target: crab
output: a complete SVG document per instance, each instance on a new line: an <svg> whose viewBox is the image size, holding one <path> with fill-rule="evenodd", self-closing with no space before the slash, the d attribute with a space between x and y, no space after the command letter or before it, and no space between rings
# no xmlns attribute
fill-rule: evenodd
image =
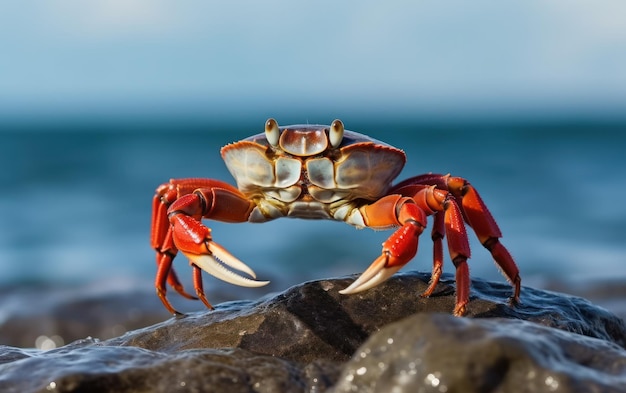
<svg viewBox="0 0 626 393"><path fill-rule="evenodd" d="M416 256L419 236L425 231L428 216L432 216L433 265L430 283L422 296L432 295L441 277L444 257L443 240L447 238L447 247L456 271L456 300L453 315L464 316L469 301L470 279L467 260L471 257L466 225L472 228L481 243L490 253L503 274L513 287L510 305L519 303L521 280L516 262L499 240L502 236L500 229L476 189L462 177L430 173L412 177L393 185L392 181L399 175L406 161L405 152L378 140L345 129L341 120L335 120L329 125L295 125L280 127L274 119L267 119L264 132L224 146L220 153L237 186L218 180L202 178L173 179L157 187L152 206L151 243L156 252L157 271L155 281L156 292L166 309L174 315L179 314L166 297L167 283L185 298L201 300L207 308L213 309L203 290L202 270L226 282L245 287L260 287L270 282L257 280L254 271L213 240L211 230L201 222L202 218L232 223L245 222L264 222L282 217L338 220L359 228L396 229L382 245L382 252L366 270L350 285L339 292L343 294L354 294L381 284ZM196 296L187 293L171 265L179 250L190 260Z"/></svg>

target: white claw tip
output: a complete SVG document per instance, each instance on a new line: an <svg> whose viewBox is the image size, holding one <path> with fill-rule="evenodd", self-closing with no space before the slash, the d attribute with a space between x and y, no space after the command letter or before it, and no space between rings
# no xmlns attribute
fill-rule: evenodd
<svg viewBox="0 0 626 393"><path fill-rule="evenodd" d="M402 266L386 267L386 258L382 256L373 262L371 266L364 272L349 286L338 293L348 295L364 291L372 288L384 282L399 270Z"/></svg>
<svg viewBox="0 0 626 393"><path fill-rule="evenodd" d="M262 281L256 280L256 275L252 269L231 254L218 244L211 241L208 245L209 251L213 254L204 254L200 255L190 254L185 254L191 262L206 272L221 280L231 284L246 287L260 287L269 284L269 281ZM228 268L233 268L248 275L253 278L246 277Z"/></svg>

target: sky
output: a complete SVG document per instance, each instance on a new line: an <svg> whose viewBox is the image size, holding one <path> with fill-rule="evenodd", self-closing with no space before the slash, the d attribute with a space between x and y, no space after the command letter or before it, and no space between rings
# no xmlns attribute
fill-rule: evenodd
<svg viewBox="0 0 626 393"><path fill-rule="evenodd" d="M235 114L271 111L360 111L371 114L400 114L425 117L468 116L585 116L601 118L626 117L626 2L618 0L596 2L576 0L472 1L374 1L344 2L332 1L298 2L283 0L248 1L78 0L0 2L0 120L92 116L177 116Z"/></svg>

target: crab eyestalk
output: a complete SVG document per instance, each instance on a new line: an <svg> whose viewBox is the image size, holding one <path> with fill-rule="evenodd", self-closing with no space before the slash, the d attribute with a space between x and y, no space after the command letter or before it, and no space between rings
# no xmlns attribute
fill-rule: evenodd
<svg viewBox="0 0 626 393"><path fill-rule="evenodd" d="M332 123L329 132L329 138L331 146L335 148L339 147L343 139L344 133L344 126L341 120L335 119Z"/></svg>
<svg viewBox="0 0 626 393"><path fill-rule="evenodd" d="M279 140L280 134L280 130L277 122L272 117L266 121L265 128L265 133L267 141L273 146L277 146Z"/></svg>

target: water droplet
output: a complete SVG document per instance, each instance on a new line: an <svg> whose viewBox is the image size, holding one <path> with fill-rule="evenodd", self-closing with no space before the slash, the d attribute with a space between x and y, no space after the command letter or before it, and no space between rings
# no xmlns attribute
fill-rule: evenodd
<svg viewBox="0 0 626 393"><path fill-rule="evenodd" d="M552 391L553 391L557 390L559 386L559 382L553 377L552 376L548 376L547 378L546 376L545 382L546 386Z"/></svg>
<svg viewBox="0 0 626 393"><path fill-rule="evenodd" d="M46 390L51 391L56 390L57 384L56 386L56 382L53 381L51 382L46 386Z"/></svg>
<svg viewBox="0 0 626 393"><path fill-rule="evenodd" d="M44 335L38 336L35 341L35 347L43 351L46 351L57 348L64 345L64 341L63 338L57 335L54 335L50 337Z"/></svg>
<svg viewBox="0 0 626 393"><path fill-rule="evenodd" d="M333 289L334 288L334 284L332 282L326 281L322 281L320 284L321 288L325 291L328 291Z"/></svg>
<svg viewBox="0 0 626 393"><path fill-rule="evenodd" d="M431 385L429 386L435 387L439 386L440 382L439 376L441 375L437 372L438 373L429 373L425 378L425 380L426 384Z"/></svg>
<svg viewBox="0 0 626 393"><path fill-rule="evenodd" d="M360 368L356 370L356 374L359 375L363 375L367 372L367 368L365 367L360 367Z"/></svg>

